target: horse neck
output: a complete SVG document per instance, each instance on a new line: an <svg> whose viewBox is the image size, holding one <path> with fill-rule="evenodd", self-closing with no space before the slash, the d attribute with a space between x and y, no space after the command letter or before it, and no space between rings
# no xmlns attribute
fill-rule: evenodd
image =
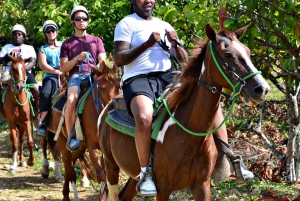
<svg viewBox="0 0 300 201"><path fill-rule="evenodd" d="M187 125L186 127L195 132L206 132L212 129L211 127L213 119L219 106L220 98L220 94L214 93L210 90L201 84L199 82L194 88L189 96L177 109L181 114L178 116L183 116L184 121ZM212 73L218 73L212 70L216 68L214 68L214 64L210 65L205 61L207 63L206 68L201 77L201 81L206 84L210 86L216 87L220 90L221 88L214 80Z"/></svg>

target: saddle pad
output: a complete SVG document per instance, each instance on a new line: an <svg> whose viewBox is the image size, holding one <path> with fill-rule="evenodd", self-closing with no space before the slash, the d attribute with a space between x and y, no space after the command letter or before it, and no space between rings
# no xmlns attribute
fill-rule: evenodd
<svg viewBox="0 0 300 201"><path fill-rule="evenodd" d="M88 90L83 93L85 94L83 94L78 102L77 109L77 113L79 114L83 114L84 107L86 100L88 96L91 91L91 89Z"/></svg>
<svg viewBox="0 0 300 201"><path fill-rule="evenodd" d="M108 124L116 130L120 132L128 135L134 137L135 127L134 125L122 119L115 110L112 110L108 112L108 115L105 120ZM162 110L155 122L152 131L151 138L155 140L157 139L160 128L163 121L165 117L167 111L165 109L163 110Z"/></svg>
<svg viewBox="0 0 300 201"><path fill-rule="evenodd" d="M60 98L59 97L53 105L52 108L60 112L62 112L62 110L65 104L67 99L67 95L66 94L62 95Z"/></svg>
<svg viewBox="0 0 300 201"><path fill-rule="evenodd" d="M121 118L125 121L126 121L131 124L135 125L135 121L133 117L129 115L124 98L113 98L112 101L113 105L115 109L115 111L118 115Z"/></svg>

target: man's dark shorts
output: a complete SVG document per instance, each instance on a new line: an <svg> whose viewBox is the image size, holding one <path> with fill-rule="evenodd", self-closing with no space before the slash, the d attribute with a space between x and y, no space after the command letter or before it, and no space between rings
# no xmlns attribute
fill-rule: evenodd
<svg viewBox="0 0 300 201"><path fill-rule="evenodd" d="M128 112L132 117L133 115L130 108L130 102L135 96L140 95L144 95L148 97L153 101L153 102L155 106L156 98L157 98L161 95L166 86L172 82L173 78L172 71L174 70L170 69L164 72L155 72L147 74L138 75L128 79L123 82L123 93L127 108Z"/></svg>

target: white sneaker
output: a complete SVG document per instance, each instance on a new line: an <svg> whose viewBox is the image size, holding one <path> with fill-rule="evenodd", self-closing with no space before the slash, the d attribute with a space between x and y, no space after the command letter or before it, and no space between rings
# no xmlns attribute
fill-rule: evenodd
<svg viewBox="0 0 300 201"><path fill-rule="evenodd" d="M148 173L140 173L140 179L144 179L143 180L140 185L140 194L143 196L156 196L157 194L157 192L155 184L152 177L151 170L148 170Z"/></svg>

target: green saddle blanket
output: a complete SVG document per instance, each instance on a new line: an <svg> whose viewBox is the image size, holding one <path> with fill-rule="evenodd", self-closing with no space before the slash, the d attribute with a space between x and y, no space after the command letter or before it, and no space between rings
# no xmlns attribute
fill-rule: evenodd
<svg viewBox="0 0 300 201"><path fill-rule="evenodd" d="M115 109L110 111L109 111L107 116L105 120L111 127L120 132L128 135L134 137L135 127L135 125L125 120L121 117L120 116L116 111ZM155 140L157 139L159 132L161 126L166 114L166 109L162 109L159 115L156 119L152 130L151 138Z"/></svg>

